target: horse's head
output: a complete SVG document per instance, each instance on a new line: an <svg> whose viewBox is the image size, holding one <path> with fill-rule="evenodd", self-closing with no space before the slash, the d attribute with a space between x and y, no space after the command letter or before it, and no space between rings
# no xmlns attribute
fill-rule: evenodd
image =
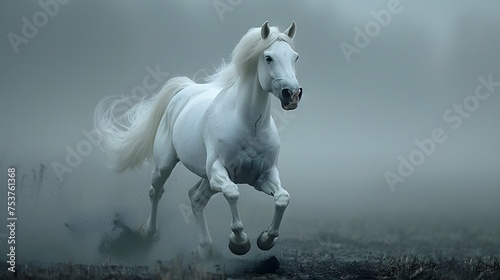
<svg viewBox="0 0 500 280"><path fill-rule="evenodd" d="M265 91L270 92L278 98L281 102L282 108L286 110L292 110L296 108L302 96L302 88L300 87L295 74L295 64L299 57L298 53L294 51L290 44L282 40L276 40L271 46L263 51L258 59L258 75L259 83ZM261 28L261 36L263 40L267 40L271 32L267 21ZM296 30L295 24L293 21L291 26L283 32L286 35L291 39L293 38Z"/></svg>

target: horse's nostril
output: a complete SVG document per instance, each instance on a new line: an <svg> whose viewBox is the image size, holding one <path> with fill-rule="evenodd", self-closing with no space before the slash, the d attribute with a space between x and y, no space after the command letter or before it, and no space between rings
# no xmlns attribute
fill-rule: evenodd
<svg viewBox="0 0 500 280"><path fill-rule="evenodd" d="M282 93L283 98L287 99L290 98L291 98L292 94L292 92L288 89L284 89L283 88Z"/></svg>
<svg viewBox="0 0 500 280"><path fill-rule="evenodd" d="M288 98L292 97L292 93L288 88L287 90L286 88L282 90L281 93L283 96L283 98Z"/></svg>

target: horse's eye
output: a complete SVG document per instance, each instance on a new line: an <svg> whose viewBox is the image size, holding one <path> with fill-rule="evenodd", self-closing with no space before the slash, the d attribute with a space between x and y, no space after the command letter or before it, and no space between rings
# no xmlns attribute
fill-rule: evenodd
<svg viewBox="0 0 500 280"><path fill-rule="evenodd" d="M268 62L272 62L274 60L269 56L265 56L265 60Z"/></svg>
<svg viewBox="0 0 500 280"><path fill-rule="evenodd" d="M295 60L296 61L298 61L299 57L298 55Z"/></svg>

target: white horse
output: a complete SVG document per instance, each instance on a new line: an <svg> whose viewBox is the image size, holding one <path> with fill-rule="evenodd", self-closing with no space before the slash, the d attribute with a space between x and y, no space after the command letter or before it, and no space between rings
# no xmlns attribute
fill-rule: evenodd
<svg viewBox="0 0 500 280"><path fill-rule="evenodd" d="M124 113L115 112L121 105L120 101L102 100L97 106L95 114L95 127L101 138L101 147L108 155L110 167L118 172L139 166L147 159L154 162L149 193L152 205L149 219L140 229L141 237L154 238L157 233L157 213L158 203L164 191L164 184L178 161L202 179L188 191L198 230L199 242L197 252L203 259L212 255L212 242L207 225L204 210L211 196L221 191L229 204L232 216L229 248L236 256L249 252L250 244L238 212L239 189L236 184L245 183L273 197L275 201L275 214L270 226L258 236L257 244L260 249L269 250L274 246L285 209L289 203L290 195L281 185L277 165L280 143L276 125L271 115L270 92L279 99L284 110L294 110L303 94L295 75L295 65L299 56L293 49L293 39L296 28L294 23L282 33L275 27L270 27L266 21L261 28L252 28L242 38L233 51L231 61L207 79L207 84L198 84L185 77L171 78L158 94L152 98L140 102Z"/></svg>

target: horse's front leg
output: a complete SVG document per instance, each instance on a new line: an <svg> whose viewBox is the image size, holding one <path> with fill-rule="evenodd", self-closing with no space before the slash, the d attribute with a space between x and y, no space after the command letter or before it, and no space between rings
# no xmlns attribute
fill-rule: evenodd
<svg viewBox="0 0 500 280"><path fill-rule="evenodd" d="M273 169L268 175L266 179L259 187L263 192L274 197L275 203L275 211L273 219L269 227L259 235L257 242L258 247L262 250L269 250L275 245L276 239L279 235L279 230L283 215L288 205L290 199L290 195L286 190L282 188L277 169Z"/></svg>
<svg viewBox="0 0 500 280"><path fill-rule="evenodd" d="M238 186L231 181L226 169L219 160L216 160L212 166L209 177L210 185L213 191L222 192L229 204L232 216L231 227L232 232L230 236L229 244L228 244L230 251L237 255L245 255L250 249L250 242L247 236L243 231L243 224L239 215L237 204L239 197L239 191Z"/></svg>

